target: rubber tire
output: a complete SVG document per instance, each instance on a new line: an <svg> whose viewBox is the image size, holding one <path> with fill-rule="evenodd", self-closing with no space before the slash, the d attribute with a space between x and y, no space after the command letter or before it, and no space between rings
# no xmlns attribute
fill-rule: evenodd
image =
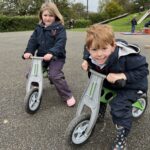
<svg viewBox="0 0 150 150"><path fill-rule="evenodd" d="M70 123L67 129L66 128L65 139L65 143L73 148L77 148L77 147L82 145L86 143L94 131L95 125L92 131L88 137L85 141L79 144L74 143L72 140L72 135L74 131L74 130L78 124L84 121L89 120L90 120L90 114L83 114L78 117L75 117Z"/></svg>
<svg viewBox="0 0 150 150"><path fill-rule="evenodd" d="M134 117L132 113L132 115L133 119L137 119L136 120L141 118L143 115L147 107L148 103L146 94L144 94L139 98L143 98L144 99L146 104L144 109L142 113L137 117Z"/></svg>
<svg viewBox="0 0 150 150"><path fill-rule="evenodd" d="M29 104L30 99L31 95L35 92L38 92L39 91L38 87L35 87L31 89L29 93L27 93L24 99L25 105L25 111L30 114L32 114L36 113L39 109L41 104L42 96L40 97L40 101L38 106L34 111L30 109Z"/></svg>

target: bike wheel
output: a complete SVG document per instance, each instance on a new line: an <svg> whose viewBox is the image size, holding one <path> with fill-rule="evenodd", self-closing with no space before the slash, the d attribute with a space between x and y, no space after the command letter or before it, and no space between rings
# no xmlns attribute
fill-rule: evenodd
<svg viewBox="0 0 150 150"><path fill-rule="evenodd" d="M66 131L65 137L66 139L66 143L70 145L71 146L80 145L86 143L84 142L88 142L87 141L91 135L92 131L89 135L85 135L87 129L89 125L90 117L90 115L89 114L85 115L87 114L82 114L82 115L73 119L70 123Z"/></svg>
<svg viewBox="0 0 150 150"><path fill-rule="evenodd" d="M138 100L139 101L141 106L142 106L143 109L140 109L134 106L132 108L132 114L133 118L136 118L137 119L141 117L144 113L146 109L147 105L147 99L146 95L142 95Z"/></svg>
<svg viewBox="0 0 150 150"><path fill-rule="evenodd" d="M41 102L42 98L41 96L38 100L38 98L39 90L37 86L36 88L32 88L29 93L27 93L24 100L25 104L25 108L26 112L30 114L34 114L40 107Z"/></svg>

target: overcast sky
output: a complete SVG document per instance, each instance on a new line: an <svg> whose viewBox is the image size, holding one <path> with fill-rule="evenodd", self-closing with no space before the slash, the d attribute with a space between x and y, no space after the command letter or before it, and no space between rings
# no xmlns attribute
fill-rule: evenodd
<svg viewBox="0 0 150 150"><path fill-rule="evenodd" d="M88 0L89 11L96 12L97 12L98 6L98 4L99 0ZM76 3L78 2L83 3L86 7L87 5L87 0L71 0Z"/></svg>

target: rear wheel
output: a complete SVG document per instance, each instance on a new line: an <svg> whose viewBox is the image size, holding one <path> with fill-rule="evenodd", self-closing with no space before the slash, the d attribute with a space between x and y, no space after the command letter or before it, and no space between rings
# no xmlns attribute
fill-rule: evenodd
<svg viewBox="0 0 150 150"><path fill-rule="evenodd" d="M147 105L147 98L145 94L143 94L138 100L139 103L141 108L143 109L138 108L134 106L133 106L132 110L132 114L133 118L140 118L144 113L146 109Z"/></svg>
<svg viewBox="0 0 150 150"><path fill-rule="evenodd" d="M41 102L42 98L41 97L39 98L38 99L39 91L38 87L34 87L36 88L32 88L29 93L27 93L24 100L25 104L25 108L26 112L30 114L34 114L40 107Z"/></svg>

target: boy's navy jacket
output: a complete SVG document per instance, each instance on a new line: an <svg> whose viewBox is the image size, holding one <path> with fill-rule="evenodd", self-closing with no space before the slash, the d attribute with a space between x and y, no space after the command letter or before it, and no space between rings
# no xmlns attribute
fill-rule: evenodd
<svg viewBox="0 0 150 150"><path fill-rule="evenodd" d="M48 53L50 53L54 56L58 58L65 58L66 56L66 52L65 47L67 38L66 35L66 31L64 27L61 23L57 22L54 22L53 24L47 27L43 27L45 26L41 23L42 24L38 24L30 38L28 42L27 49L26 47L25 53L27 52L32 53L33 56L36 50L38 50L37 52L37 56L43 56Z"/></svg>
<svg viewBox="0 0 150 150"><path fill-rule="evenodd" d="M126 86L123 88L125 89L142 90L143 92L147 92L148 86L148 81L147 76L149 73L148 68L148 64L145 57L139 54L140 52L140 50L138 46L134 45L129 45L126 41L126 43L119 41L115 43L117 45L115 50L110 56L106 63L105 67L101 69L96 65L92 63L90 57L89 59L89 54L87 50L85 48L84 52L84 56L83 59L87 60L91 68L103 74L107 75L110 73L123 73L126 75L127 79ZM116 85L110 83L106 80L104 80L104 86L108 88L118 89L116 86Z"/></svg>

